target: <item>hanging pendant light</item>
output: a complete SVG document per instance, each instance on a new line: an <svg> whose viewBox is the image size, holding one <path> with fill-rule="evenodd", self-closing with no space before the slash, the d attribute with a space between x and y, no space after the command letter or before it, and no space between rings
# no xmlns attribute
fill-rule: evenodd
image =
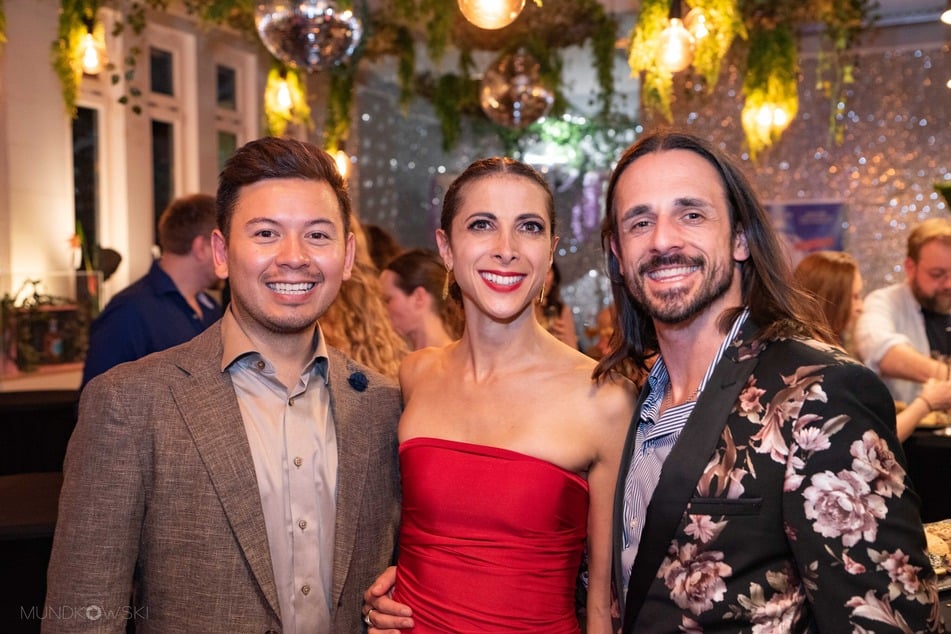
<svg viewBox="0 0 951 634"><path fill-rule="evenodd" d="M502 55L485 73L480 90L480 106L490 120L501 126L518 129L524 128L547 114L554 102L554 93L540 81L540 64L522 48L514 53Z"/></svg>
<svg viewBox="0 0 951 634"><path fill-rule="evenodd" d="M509 25L518 17L525 5L525 0L458 0L458 5L461 12L468 21L479 28L490 30L497 30Z"/></svg>
<svg viewBox="0 0 951 634"><path fill-rule="evenodd" d="M103 30L101 26L97 28L92 18L85 19L86 32L80 43L80 58L84 75L97 75L103 71L108 62L108 57Z"/></svg>
<svg viewBox="0 0 951 634"><path fill-rule="evenodd" d="M351 57L362 38L363 30L362 22L356 18L351 10L341 10L333 0L301 0L296 2L279 0L257 2L255 13L255 23L259 36L266 47L276 58L293 67L310 71L323 70L345 62Z"/></svg>
<svg viewBox="0 0 951 634"><path fill-rule="evenodd" d="M695 45L694 37L684 25L682 18L682 9L680 0L674 0L671 5L667 27L659 34L657 42L657 62L659 67L666 72L674 73L684 70L692 63Z"/></svg>
<svg viewBox="0 0 951 634"><path fill-rule="evenodd" d="M685 27L681 19L672 17L668 25L660 35L658 41L658 63L660 67L672 73L678 72L687 68L693 60L694 46L694 38Z"/></svg>

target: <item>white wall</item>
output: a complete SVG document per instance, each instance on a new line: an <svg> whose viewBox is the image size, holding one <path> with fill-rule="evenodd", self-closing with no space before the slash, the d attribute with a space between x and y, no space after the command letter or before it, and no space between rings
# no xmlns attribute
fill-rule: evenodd
<svg viewBox="0 0 951 634"><path fill-rule="evenodd" d="M215 62L222 62L238 69L242 125L230 124L241 145L261 134L259 103L269 62L261 47L234 34L200 26L184 15L150 13L144 37L176 53L177 100L174 104L146 96L140 101L145 113L138 115L116 101L124 89L110 84L108 71L97 78L85 78L77 102L99 112L100 150L100 245L118 250L123 262L106 286L104 300L147 272L152 260L153 227L151 155L151 118L176 121L175 196L201 191L214 194L217 183L217 129L220 125L215 100ZM7 43L0 48L0 295L16 292L25 278L48 278L73 270L70 238L75 234L71 121L63 103L61 85L51 65L51 46L57 35L59 1L53 0L4 0ZM129 33L119 39L106 35L110 58L121 63L131 46L142 46L136 70L136 82L141 88L148 85L148 45ZM78 372L62 375L34 375L13 381L0 375L0 390L78 386ZM99 16L108 22L114 16L104 9Z"/></svg>

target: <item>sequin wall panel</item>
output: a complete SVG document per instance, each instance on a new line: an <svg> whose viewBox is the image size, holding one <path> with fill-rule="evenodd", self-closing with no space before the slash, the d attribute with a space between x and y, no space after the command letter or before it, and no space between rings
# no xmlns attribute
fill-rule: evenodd
<svg viewBox="0 0 951 634"><path fill-rule="evenodd" d="M816 89L816 58L802 60L799 114L776 145L760 154L754 163L746 153L740 120L742 83L735 66L730 66L712 98L703 97L696 86L675 104L675 122L713 141L741 158L764 201L839 200L845 202L844 248L859 260L867 292L903 279L902 265L908 232L916 223L934 214L949 214L948 206L932 185L937 181L951 179L951 92L945 84L951 77L951 46L938 44L928 48L906 48L890 50L866 50L860 54L854 82L849 89L840 145L829 138L830 99ZM664 122L643 121L646 130Z"/></svg>
<svg viewBox="0 0 951 634"><path fill-rule="evenodd" d="M867 291L901 280L906 237L912 225L934 214L948 214L948 206L932 187L935 181L951 178L951 93L945 84L951 77L951 46L936 43L929 47L863 51L849 92L841 144L831 141L827 131L831 101L816 89L816 58L802 60L799 114L778 144L762 153L754 163L747 154L740 122L742 81L734 65L728 66L713 95L704 95L698 86L679 93L674 108L676 124L710 139L741 159L764 201L842 200L847 206L843 224L845 248L859 259ZM404 117L399 106L394 83L382 78L362 87L358 94L359 204L361 217L391 229L405 246L431 246L444 186L473 159L499 153L500 147L492 134L480 137L469 134L449 153L442 152L439 125L427 104L417 102ZM604 278L599 240L591 216L591 195L598 196L597 219L603 212L603 174L568 174L548 173L555 190L562 242L557 257L563 275L565 299L574 307L580 332L606 300L607 283ZM644 131L668 124L645 116L641 121Z"/></svg>

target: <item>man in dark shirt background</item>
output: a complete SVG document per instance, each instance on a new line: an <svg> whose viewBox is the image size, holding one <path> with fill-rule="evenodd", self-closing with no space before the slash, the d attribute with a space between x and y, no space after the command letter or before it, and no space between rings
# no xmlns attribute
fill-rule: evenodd
<svg viewBox="0 0 951 634"><path fill-rule="evenodd" d="M152 264L147 274L113 297L102 312L91 325L89 345L83 370L82 387L94 377L123 362L131 361L189 340L222 316L221 305L205 291L221 283L214 271L209 237L215 226L215 197L204 194L195 194L173 200L159 218L158 235L162 256Z"/></svg>

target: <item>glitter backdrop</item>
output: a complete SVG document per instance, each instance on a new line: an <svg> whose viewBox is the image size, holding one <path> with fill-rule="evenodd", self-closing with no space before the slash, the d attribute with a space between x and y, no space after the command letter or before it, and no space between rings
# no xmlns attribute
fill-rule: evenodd
<svg viewBox="0 0 951 634"><path fill-rule="evenodd" d="M699 87L685 86L674 107L675 123L704 136L741 159L764 201L843 200L847 208L843 224L845 248L859 260L867 291L901 280L905 243L910 228L930 215L950 212L932 183L951 178L951 91L944 85L951 77L951 48L947 43L923 49L870 50L862 53L848 99L843 142L837 146L828 136L829 99L815 90L816 59L803 59L799 114L777 145L763 152L754 164L745 153L740 117L740 78L735 66L729 66L712 96L701 95ZM407 114L401 113L393 80L376 78L360 87L357 102L359 110L357 126L359 183L355 193L361 218L391 230L403 246L434 246L433 234L444 187L475 158L498 154L501 148L494 136L468 133L451 153L442 152L439 125L427 104L416 102ZM563 297L574 307L579 331L592 320L608 296L596 219L591 217L592 197L597 197L597 220L603 208L604 173L576 174L546 171L554 190L561 242L556 258L564 279ZM630 130L621 148L643 130ZM645 129L665 123L643 120Z"/></svg>

